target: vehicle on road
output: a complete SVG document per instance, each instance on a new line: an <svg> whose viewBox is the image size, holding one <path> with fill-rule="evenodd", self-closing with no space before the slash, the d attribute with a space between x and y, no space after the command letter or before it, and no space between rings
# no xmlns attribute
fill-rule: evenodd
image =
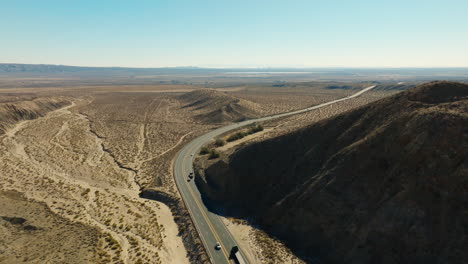
<svg viewBox="0 0 468 264"><path fill-rule="evenodd" d="M215 247L213 247L217 250L220 250L221 248L221 246L219 242L216 242Z"/></svg>
<svg viewBox="0 0 468 264"><path fill-rule="evenodd" d="M221 242L225 245L231 245L235 244L235 239L230 235L228 230L222 228L214 230L206 227L215 226L222 226L224 225L220 218L215 216L211 217L208 213L208 209L204 205L203 201L197 202L201 198L195 193L193 193L191 188L197 188L197 186L191 186L187 183L182 185L184 173L187 176L186 180L190 182L194 177L193 166L192 149L201 150L194 153L208 154L202 153L201 148L215 137L232 130L257 122L261 122L314 110L326 106L356 97L374 88L376 86L370 86L350 96L299 110L260 118L259 119L247 120L219 128L197 138L186 145L179 153L174 163L173 169L179 191L186 206L190 209L193 221L197 227L198 234L203 234L211 239L207 241L218 241L214 246L211 242L203 241L206 248L210 255L214 258L216 263L230 263L233 259L238 264L246 264L248 260L246 255L241 254L240 248L236 246L237 251L228 256L221 254L217 251L221 250ZM189 168L192 172L187 174L185 168ZM195 200L195 204L190 202Z"/></svg>
<svg viewBox="0 0 468 264"><path fill-rule="evenodd" d="M238 246L235 246L231 249L230 258L234 260L236 264L246 264L246 262L240 253Z"/></svg>

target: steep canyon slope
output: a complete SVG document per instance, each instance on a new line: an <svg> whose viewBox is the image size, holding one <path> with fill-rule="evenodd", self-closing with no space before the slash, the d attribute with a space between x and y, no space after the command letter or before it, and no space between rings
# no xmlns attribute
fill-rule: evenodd
<svg viewBox="0 0 468 264"><path fill-rule="evenodd" d="M51 111L62 107L71 104L68 100L62 97L48 97L44 98L39 98L30 100L26 100L17 102L12 101L2 102L0 99L0 135L4 134L8 129L12 127L19 122L26 120L29 120L44 116L47 113Z"/></svg>
<svg viewBox="0 0 468 264"><path fill-rule="evenodd" d="M468 167L468 85L449 82L432 82L397 94L282 136L249 145L224 158L211 163L207 168L198 170L197 184L207 200L213 200L226 205L228 214L239 215L250 219L283 240L306 260L318 259L325 263L468 263L468 257Z"/></svg>

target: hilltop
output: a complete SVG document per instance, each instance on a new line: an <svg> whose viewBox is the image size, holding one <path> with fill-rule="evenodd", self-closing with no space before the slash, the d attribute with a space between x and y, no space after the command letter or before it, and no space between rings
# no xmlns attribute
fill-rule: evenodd
<svg viewBox="0 0 468 264"><path fill-rule="evenodd" d="M196 119L201 122L208 123L215 123L236 122L257 117L261 114L262 110L261 106L258 104L248 100L238 98L229 94L211 89L199 89L183 94L177 98L184 103L184 108L189 108L192 110L197 112Z"/></svg>

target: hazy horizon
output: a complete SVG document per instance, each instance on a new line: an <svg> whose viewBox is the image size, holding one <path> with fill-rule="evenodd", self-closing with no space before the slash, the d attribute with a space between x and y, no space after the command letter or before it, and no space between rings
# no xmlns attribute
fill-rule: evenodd
<svg viewBox="0 0 468 264"><path fill-rule="evenodd" d="M0 65L34 65L70 67L95 68L116 68L139 69L162 69L167 68L174 69L181 68L181 69L185 68L189 69L191 68L196 69L233 70L256 70L254 69L263 70L310 70L379 70L401 70L409 69L407 70L416 69L426 70L447 69L468 69L468 66L439 66L432 67L430 66L420 67L414 66L416 67L407 66L409 67L381 67L377 66L361 67L355 66L357 67L349 66L345 67L335 66L315 66L305 67L283 66L250 66L252 67L244 66L245 67L237 66L205 66L185 65L171 66L149 67L127 66L115 66L111 65L105 66L78 65L68 64L40 63L29 63L7 62L0 62Z"/></svg>
<svg viewBox="0 0 468 264"><path fill-rule="evenodd" d="M468 68L468 2L459 0L439 1L394 1L380 4L369 0L355 1L331 1L316 3L309 1L242 1L223 3L216 1L131 1L82 1L75 3L56 1L28 1L3 3L0 13L5 22L0 25L2 36L0 61L7 63L46 64L97 67L121 67L144 68L177 67L229 68Z"/></svg>

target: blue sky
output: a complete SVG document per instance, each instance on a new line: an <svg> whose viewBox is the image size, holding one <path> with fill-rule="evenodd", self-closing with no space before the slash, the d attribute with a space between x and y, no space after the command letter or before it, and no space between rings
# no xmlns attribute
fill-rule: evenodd
<svg viewBox="0 0 468 264"><path fill-rule="evenodd" d="M151 67L176 66L231 67L468 67L468 0L425 1L413 0L379 0L275 1L238 0L234 1L158 1L116 0L46 1L0 0L0 62L63 64L69 65Z"/></svg>

